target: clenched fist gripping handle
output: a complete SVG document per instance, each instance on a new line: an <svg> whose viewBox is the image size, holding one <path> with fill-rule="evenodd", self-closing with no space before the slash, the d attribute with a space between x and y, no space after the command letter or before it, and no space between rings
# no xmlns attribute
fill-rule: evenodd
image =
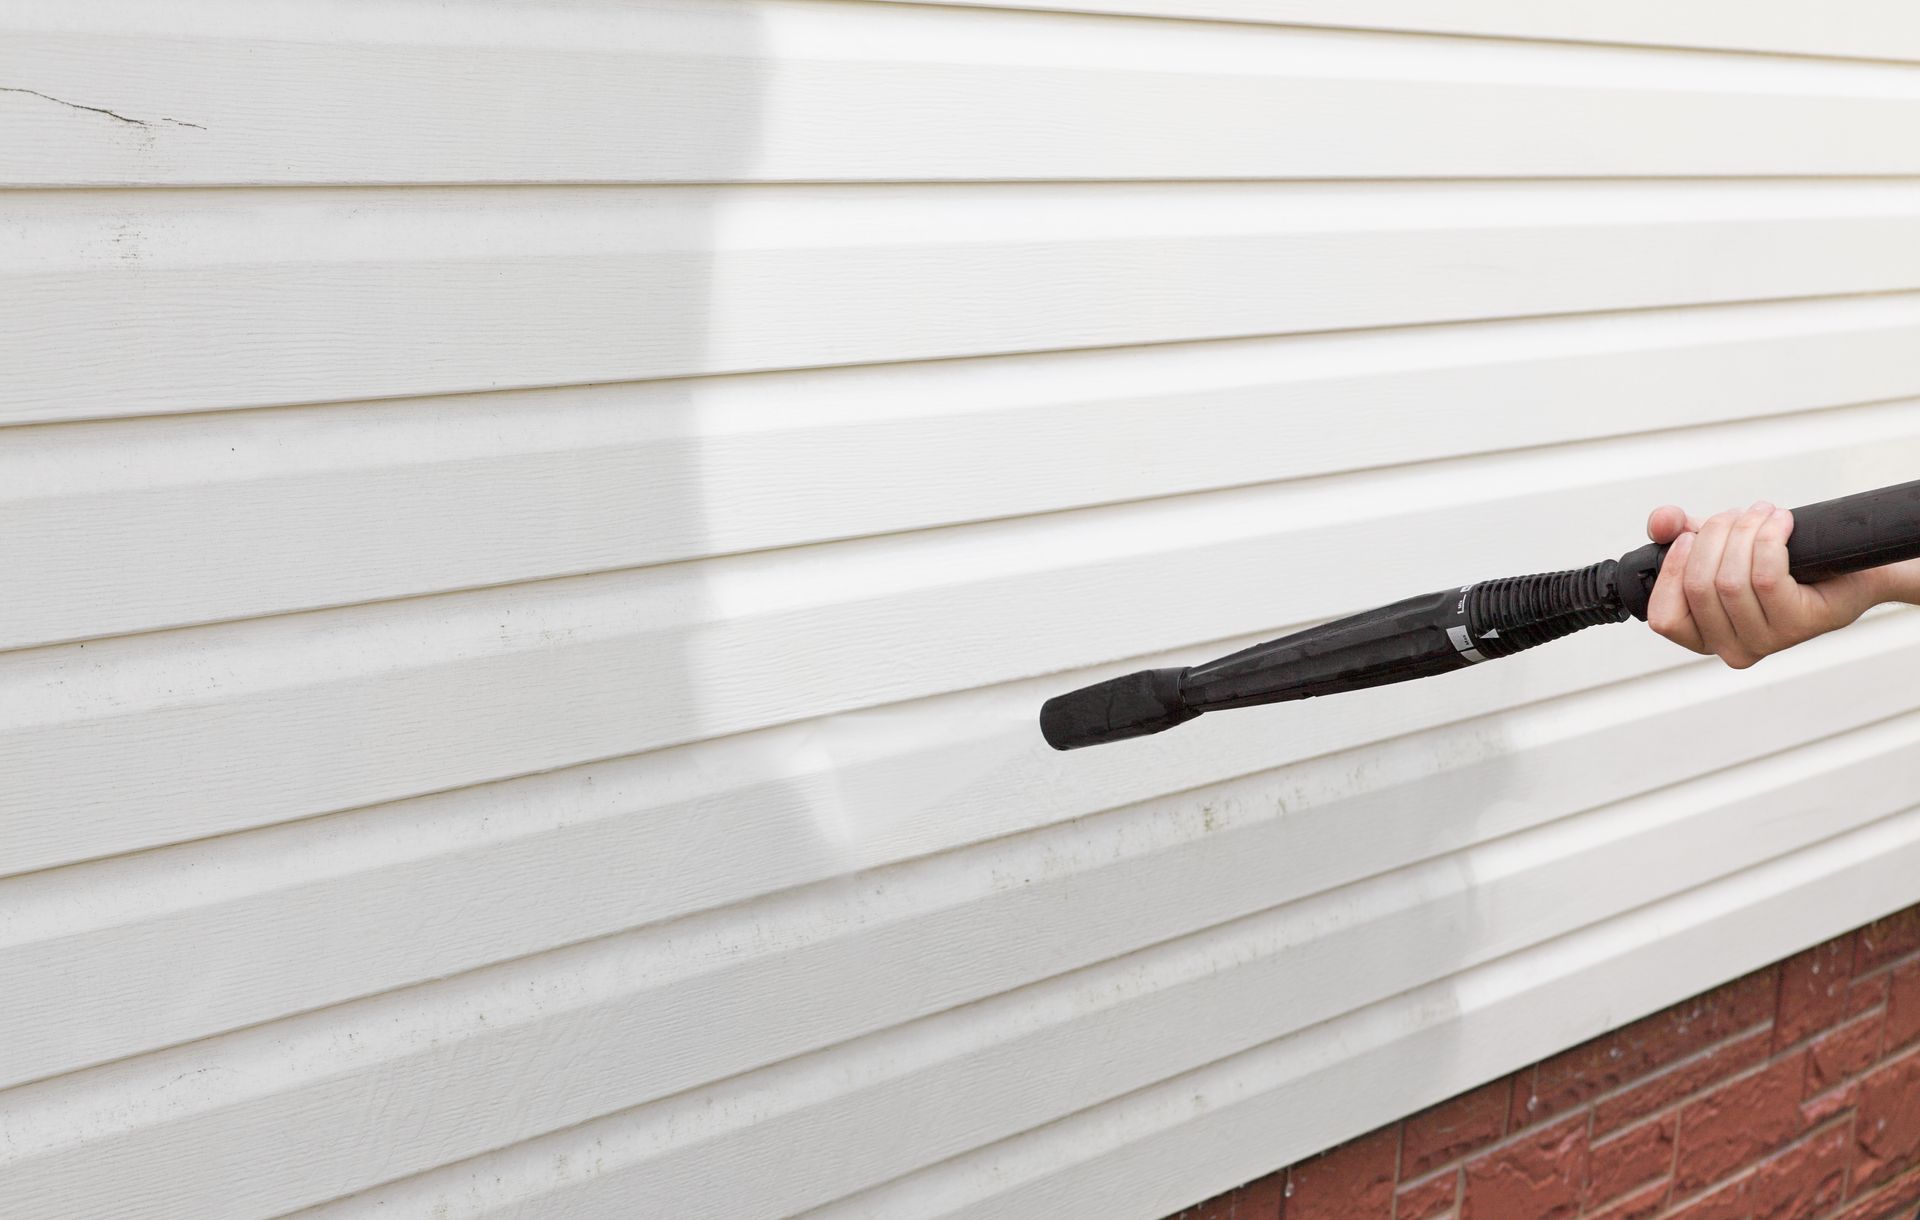
<svg viewBox="0 0 1920 1220"><path fill-rule="evenodd" d="M1645 618L1651 592L1668 548L1653 543L1582 569L1489 580L1419 596L1258 645L1197 666L1142 671L1057 696L1044 703L1039 720L1047 743L1064 750L1157 733L1210 711L1321 696L1420 678L1511 655L1597 624ZM1797 508L1788 548L1791 575L1803 582L1920 557L1920 480Z"/></svg>

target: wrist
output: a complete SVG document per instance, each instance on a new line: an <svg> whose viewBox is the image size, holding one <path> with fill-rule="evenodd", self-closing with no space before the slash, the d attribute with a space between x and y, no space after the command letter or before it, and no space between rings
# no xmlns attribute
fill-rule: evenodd
<svg viewBox="0 0 1920 1220"><path fill-rule="evenodd" d="M1920 560L1910 560L1868 570L1869 585L1875 605L1887 602L1902 602L1920 604Z"/></svg>

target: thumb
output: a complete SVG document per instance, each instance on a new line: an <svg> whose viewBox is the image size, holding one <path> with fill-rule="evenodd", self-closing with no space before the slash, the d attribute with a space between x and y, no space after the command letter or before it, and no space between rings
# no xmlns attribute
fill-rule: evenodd
<svg viewBox="0 0 1920 1220"><path fill-rule="evenodd" d="M1653 542L1663 544L1670 543L1681 534L1690 529L1698 531L1701 523L1691 519L1683 509L1672 505L1666 505L1655 509L1648 518L1647 527L1648 536Z"/></svg>

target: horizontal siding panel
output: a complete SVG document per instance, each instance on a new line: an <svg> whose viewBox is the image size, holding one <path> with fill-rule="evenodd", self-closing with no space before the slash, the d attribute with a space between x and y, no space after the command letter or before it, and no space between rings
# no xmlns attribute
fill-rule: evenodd
<svg viewBox="0 0 1920 1220"><path fill-rule="evenodd" d="M0 665L0 766L11 776L0 806L0 872L17 872L793 721L1143 654L1182 639L1196 645L1340 613L1476 575L1558 567L1605 556L1565 553L1570 539L1616 538L1642 505L1673 496L1723 502L1765 486L1784 504L1822 498L1837 487L1892 484L1910 473L1920 411L1892 404L1555 451L1191 497L875 540L7 654ZM1379 561L1335 584L1297 582L1296 571L1333 570L1354 553Z"/></svg>
<svg viewBox="0 0 1920 1220"><path fill-rule="evenodd" d="M1904 0L1831 0L1814 7L1795 0L1692 0L1682 5L1663 0L1625 0L1600 6L1581 0L895 0L899 2L1153 16L1181 20L1206 20L1641 45L1920 62L1920 13Z"/></svg>
<svg viewBox="0 0 1920 1220"><path fill-rule="evenodd" d="M1920 172L1920 153L1906 136L1920 116L1920 73L1905 65L1715 55L929 6L825 3L467 5L457 22L428 4L180 5L160 17L127 0L13 5L0 26L0 181L15 185L455 183L1883 174Z"/></svg>
<svg viewBox="0 0 1920 1220"><path fill-rule="evenodd" d="M1920 182L1836 181L1821 183L1196 184L795 187L744 189L205 191L0 193L0 301L5 301L0 422L16 423L1429 323L1542 314L1912 290L1920 286Z"/></svg>
<svg viewBox="0 0 1920 1220"><path fill-rule="evenodd" d="M1010 1141L962 1156L855 1199L806 1213L808 1220L931 1220L935 1217L1038 1220L1097 1196L1122 1220L1153 1220L1226 1183L1242 1181L1483 1082L1690 995L1909 904L1913 872L1920 867L1920 810L1912 810L1748 871L1331 1021L1296 1039L1276 1041ZM466 1199L449 1197L449 1214L483 1214Z"/></svg>
<svg viewBox="0 0 1920 1220"><path fill-rule="evenodd" d="M1053 893L1046 876L1075 866L1043 848L1027 854L1025 883L1005 873L1016 845L987 845L976 859L941 860L949 876L901 886L852 883L834 900L730 913L736 926L716 944L706 927L687 927L654 943L597 944L474 977L151 1057L50 1088L19 1089L6 1122L13 1198L32 1206L59 1198L72 1215L111 1215L131 1199L212 1216L243 1216L324 1200L384 1174L409 1173L740 1072L757 1056L780 1057L909 1018L926 1005L963 1005L1064 967L1063 951L1108 958L1115 942L1156 945L1217 888L1219 865L1157 856L1100 870L1081 892ZM1265 1042L1275 1037L1897 813L1908 795L1897 781L1920 755L1920 715L1889 724L1329 893L935 1018L945 1030L907 1034L920 1056L862 1047L861 1066L907 1068L915 1057L977 1058L898 1089L866 1122L897 1125L901 1101L932 1085L951 1105L915 1124L927 1142L864 1165L870 1183ZM731 1215L777 1216L868 1182L805 1191L804 1180L762 1181L755 1201L715 1200L716 1182L755 1177L763 1155L706 1164L648 1202L676 1211L720 1202ZM271 1131L335 1128L347 1113L360 1115L353 1137L292 1151L270 1172L236 1173L285 1143ZM956 885L976 895L902 927L858 928L890 906L960 900ZM473 1084L496 1089L501 1071L541 1087L515 1090L515 1106L473 1106ZM1082 826L1081 866L1110 858L1119 839ZM161 1169L197 1156L202 1164L148 1194ZM795 937L803 929L845 927L848 933L817 947ZM409 1107L364 1114L369 1097L408 1097ZM722 1126L738 1109L687 1105ZM76 1188L77 1155L92 1167L92 1182ZM1607 888L1580 885L1598 869L1616 880Z"/></svg>
<svg viewBox="0 0 1920 1220"><path fill-rule="evenodd" d="M1029 683L1000 697L1003 715L979 707L903 709L878 759L813 768L808 786L774 733L755 750L684 750L705 759L657 757L527 780L0 882L9 917L0 973L15 983L0 999L0 1086L41 1077L589 938L680 918L669 935L743 926L733 911L686 923L697 912L813 884L807 907L842 901L832 879L859 869L858 891L939 895L944 910L970 879L1021 880L1044 912L1091 903L1087 874L1151 888L1157 876L1213 876L1209 897L1163 914L1162 939L1757 757L1800 741L1810 721L1836 733L1896 714L1908 706L1902 674L1920 675L1920 616L1893 615L1737 681L1704 666L1515 708L1484 688L1449 706L1449 715L1486 717L1184 792L1196 775L1128 759L1127 786L1064 783L1031 750L1025 715L1041 696ZM1223 724L1238 757L1210 760L1213 780L1341 741L1406 727L1329 709L1319 736L1275 746ZM939 801L874 773L977 774L997 755L1002 789L983 802L977 785ZM1124 930L1118 943L1079 941L1032 968L1046 974L1133 947ZM1661 747L1690 726L1738 716L1741 735L1706 738L1684 755ZM1087 823L1039 829L1126 799L1150 803ZM1473 819L1437 825L1429 808L1453 803L1485 810ZM179 960L201 960L190 995L168 987ZM1591 679L1591 664L1548 666L1547 684ZM991 839L997 843L944 861L908 861ZM819 781L837 784L840 797L823 825ZM1647 667L1638 659L1607 674L1620 679ZM1643 761L1627 770L1612 761L1627 752ZM900 922L875 905L862 918ZM460 913L422 921L420 911Z"/></svg>
<svg viewBox="0 0 1920 1220"><path fill-rule="evenodd" d="M1579 872L1658 847L1663 862L1626 888L1636 897L1655 893L1717 856L1697 849L1686 864L1666 851L1698 843L1711 828L1793 807L1815 820L1825 762L1790 774L1785 801L1757 786L1784 778L1764 768L1675 791L1627 810L1608 810L1401 875L1384 877L1002 996L987 1002L535 1142L525 1153L581 1167L572 1173L526 1174L518 1149L316 1211L333 1218L445 1204L453 1215L499 1215L517 1207L572 1217L609 1215L617 1200L642 1198L668 1212L715 1208L740 1217L775 1217L839 1195L850 1183L893 1177L902 1166L932 1165L1025 1128L1064 1117L1087 1097L1114 1098L1290 1034L1312 1044L1314 1022L1401 980L1461 972L1505 952L1558 936L1617 898ZM1834 754L1836 768L1873 767L1874 746L1911 757L1918 740L1910 721ZM1830 829L1840 832L1876 820L1866 811L1898 803L1883 787ZM777 1156L794 1167L783 1183L749 1171ZM896 1116L911 1107L919 1120L903 1127ZM1743 849L1725 862L1753 858Z"/></svg>
<svg viewBox="0 0 1920 1220"><path fill-rule="evenodd" d="M1884 295L748 376L0 430L0 565L13 579L0 613L0 649L629 567L1658 429L1920 395L1920 294Z"/></svg>

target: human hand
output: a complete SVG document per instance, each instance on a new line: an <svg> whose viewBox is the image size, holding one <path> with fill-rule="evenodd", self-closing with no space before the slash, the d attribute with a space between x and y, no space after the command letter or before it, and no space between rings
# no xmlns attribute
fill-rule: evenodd
<svg viewBox="0 0 1920 1220"><path fill-rule="evenodd" d="M1877 570L1849 573L1814 583L1797 583L1789 573L1787 542L1793 527L1791 512L1761 500L1744 512L1729 510L1702 521L1669 504L1653 511L1648 520L1648 535L1655 543L1672 543L1650 597L1647 622L1659 635L1703 655L1717 655L1732 668L1743 669L1780 650L1847 625L1885 598Z"/></svg>

